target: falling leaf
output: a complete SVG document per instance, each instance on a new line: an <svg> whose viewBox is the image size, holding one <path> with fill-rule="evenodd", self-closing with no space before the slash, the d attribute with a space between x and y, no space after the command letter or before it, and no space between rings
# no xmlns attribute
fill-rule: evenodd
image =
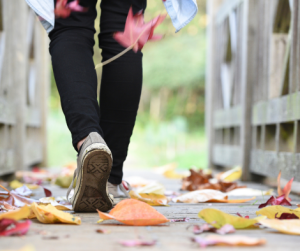
<svg viewBox="0 0 300 251"><path fill-rule="evenodd" d="M11 219L7 219L5 218L0 220L0 236L22 235L25 235L28 231L31 224L31 220L27 220L23 222L16 222L18 221Z"/></svg>
<svg viewBox="0 0 300 251"><path fill-rule="evenodd" d="M129 193L130 197L133 199L135 199L146 203L151 206L168 206L168 200L166 196L158 194L150 193L140 193L140 194L132 190Z"/></svg>
<svg viewBox="0 0 300 251"><path fill-rule="evenodd" d="M236 235L230 236L210 235L203 237L195 237L191 240L197 243L198 243L200 247L204 247L217 245L234 246L256 246L263 245L266 243L266 239L248 237L246 236L240 236Z"/></svg>
<svg viewBox="0 0 300 251"><path fill-rule="evenodd" d="M120 244L126 247L130 247L147 246L153 246L155 245L157 241L155 240L148 241L140 240L126 240L122 241L119 241Z"/></svg>
<svg viewBox="0 0 300 251"><path fill-rule="evenodd" d="M215 227L208 223L205 223L201 225L194 225L193 228L193 233L196 234L200 234L206 232L210 232L217 233L223 235L236 232L235 231L235 228L231 225L230 224L226 224L220 228L219 229Z"/></svg>
<svg viewBox="0 0 300 251"><path fill-rule="evenodd" d="M50 204L56 208L56 209L61 210L72 210L72 205L69 204L69 205L58 203L54 197L45 197L47 198L43 198L39 199L39 202L45 205Z"/></svg>
<svg viewBox="0 0 300 251"><path fill-rule="evenodd" d="M105 229L97 229L96 231L97 233L106 234L110 233L112 231Z"/></svg>
<svg viewBox="0 0 300 251"><path fill-rule="evenodd" d="M278 206L273 206L265 207L260 210L256 212L256 215L261 215L265 216L270 219L282 218L281 217L281 215L284 214L293 214L300 218L300 208L294 209L292 209L277 205ZM277 214L277 218L276 216Z"/></svg>
<svg viewBox="0 0 300 251"><path fill-rule="evenodd" d="M242 203L250 201L255 199L255 197L247 199L241 199L229 200L227 195L226 194L216 190L207 189L205 190L199 190L187 193L177 197L173 199L174 202L191 203L201 203L208 202L227 203Z"/></svg>
<svg viewBox="0 0 300 251"><path fill-rule="evenodd" d="M155 194L164 195L165 191L165 187L161 184L157 182L151 182L153 183L148 184L145 186L138 189L137 188L137 193L142 194Z"/></svg>
<svg viewBox="0 0 300 251"><path fill-rule="evenodd" d="M55 17L57 18L61 17L62 18L66 18L70 16L71 12L86 12L87 10L88 9L79 5L79 0L75 0L71 2L68 3L68 0L57 0L54 12L55 13Z"/></svg>
<svg viewBox="0 0 300 251"><path fill-rule="evenodd" d="M228 214L217 209L211 208L206 208L199 212L198 216L205 221L210 224L217 228L220 228L226 224L230 224L231 225L236 229L240 229L251 228L256 227L256 225L259 219L266 218L263 216L252 219L248 219Z"/></svg>
<svg viewBox="0 0 300 251"><path fill-rule="evenodd" d="M282 191L280 183L281 175L281 171L280 171L277 178L277 191L279 196L284 195L284 198L289 201L290 201L292 200L288 197L290 193L292 184L294 179L293 177L288 183L287 183L283 189Z"/></svg>
<svg viewBox="0 0 300 251"><path fill-rule="evenodd" d="M163 37L158 35L153 35L155 28L165 19L166 15L160 15L149 22L144 24L144 16L142 11L139 11L137 14L133 15L133 11L131 6L126 20L124 32L116 32L114 35L115 40L119 42L123 46L127 48L132 48L136 52L142 49L146 42L152 40L158 40Z"/></svg>
<svg viewBox="0 0 300 251"><path fill-rule="evenodd" d="M221 173L218 176L217 174L217 179L218 179L228 182L233 182L241 178L242 174L242 168L240 167L237 167L233 168L225 172Z"/></svg>
<svg viewBox="0 0 300 251"><path fill-rule="evenodd" d="M261 219L260 221L259 219L259 223L264 226L267 227L271 228L283 233L287 234L296 235L300 235L300 220L292 220L294 219L288 220L270 219Z"/></svg>
<svg viewBox="0 0 300 251"><path fill-rule="evenodd" d="M64 212L57 209L53 206L50 204L45 206L43 205L39 205L36 203L31 204L31 208L39 221L43 223L49 224L56 223L60 223L75 224L80 225L81 223L81 218L73 215L69 213Z"/></svg>
<svg viewBox="0 0 300 251"><path fill-rule="evenodd" d="M165 216L158 212L152 207L145 203L134 199L126 199L117 204L110 212L109 214L101 212L97 210L100 218L100 222L106 220L110 220L114 219L127 225L139 226L143 226L156 225L164 223L169 222L169 221Z"/></svg>
<svg viewBox="0 0 300 251"><path fill-rule="evenodd" d="M25 206L19 209L15 210L9 211L5 213L0 214L0 220L3 219L7 219L18 220L25 219L29 217L31 213L31 210L29 206L25 205Z"/></svg>
<svg viewBox="0 0 300 251"><path fill-rule="evenodd" d="M238 188L228 192L227 191L227 195L230 196L257 196L272 195L273 191L273 189L272 189L265 191L249 188Z"/></svg>
<svg viewBox="0 0 300 251"><path fill-rule="evenodd" d="M270 205L281 205L292 206L292 204L286 199L284 194L280 196L275 198L276 197L272 196L268 199L266 203L260 204L258 208L262 208L267 206Z"/></svg>

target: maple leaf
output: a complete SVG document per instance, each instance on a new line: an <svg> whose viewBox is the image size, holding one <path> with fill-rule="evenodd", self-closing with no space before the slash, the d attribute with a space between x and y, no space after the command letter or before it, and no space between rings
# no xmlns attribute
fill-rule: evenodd
<svg viewBox="0 0 300 251"><path fill-rule="evenodd" d="M275 219L284 220L294 219L298 219L300 218L296 215L292 213L282 213L278 218L277 216L278 212L277 214L276 212Z"/></svg>
<svg viewBox="0 0 300 251"><path fill-rule="evenodd" d="M142 11L139 11L137 14L133 15L133 11L131 6L126 20L124 32L116 32L114 35L115 40L119 42L123 46L127 48L128 47L132 48L135 52L142 49L146 42L150 40L158 40L163 37L160 35L154 35L154 29L165 19L166 15L160 15L153 19L147 23L144 22L144 16Z"/></svg>
<svg viewBox="0 0 300 251"><path fill-rule="evenodd" d="M262 208L267 206L268 205L281 205L292 206L290 202L286 199L284 193L283 195L276 197L272 196L268 199L266 203L260 204L258 208Z"/></svg>
<svg viewBox="0 0 300 251"><path fill-rule="evenodd" d="M28 231L31 224L31 220L27 220L23 222L18 222L12 219L1 219L0 222L0 236L20 235L25 235Z"/></svg>
<svg viewBox="0 0 300 251"><path fill-rule="evenodd" d="M69 3L68 4L68 0L57 0L57 1L54 12L56 18L66 18L70 16L71 12L85 12L89 9L79 5L79 0L75 0Z"/></svg>
<svg viewBox="0 0 300 251"><path fill-rule="evenodd" d="M294 180L294 178L290 179L290 180L285 186L282 190L281 187L280 183L281 175L281 171L280 171L277 178L277 191L279 196L284 195L285 199L289 200L290 201L292 200L288 197L290 193L293 180Z"/></svg>

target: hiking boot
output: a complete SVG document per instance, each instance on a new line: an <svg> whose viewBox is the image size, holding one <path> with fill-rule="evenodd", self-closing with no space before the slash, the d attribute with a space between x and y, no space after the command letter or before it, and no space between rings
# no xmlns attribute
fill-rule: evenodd
<svg viewBox="0 0 300 251"><path fill-rule="evenodd" d="M118 185L110 184L112 183L108 182L108 192L113 196L114 200L115 203L121 202L120 201L125 199L129 199L130 197L128 193L131 189L131 187L129 183L125 181L122 181L122 183Z"/></svg>
<svg viewBox="0 0 300 251"><path fill-rule="evenodd" d="M108 193L107 182L110 175L112 164L112 155L110 150L100 135L95 132L91 132L83 143L77 159L77 168L74 173L73 180L67 192L67 197L69 200L69 195L73 187L74 181L76 178L76 184L73 195L70 200L74 211L79 212L95 212L97 209L104 212L110 210L113 206L114 202Z"/></svg>

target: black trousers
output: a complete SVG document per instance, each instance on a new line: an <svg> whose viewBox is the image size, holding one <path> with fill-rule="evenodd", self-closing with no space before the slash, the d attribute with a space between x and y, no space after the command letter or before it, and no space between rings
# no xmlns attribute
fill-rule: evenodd
<svg viewBox="0 0 300 251"><path fill-rule="evenodd" d="M81 0L79 4L88 7L88 12L82 13L73 12L67 19L56 19L54 30L50 32L50 51L55 79L60 96L62 107L68 127L72 135L73 146L77 151L77 143L84 138L91 132L98 132L105 140L113 155L113 166L109 181L114 184L121 184L123 174L122 167L127 155L128 148L134 125L140 99L142 84L142 52L135 53L131 50L116 60L103 67L100 92L100 107L97 100L97 79L95 67L93 60L94 32L94 21L97 15L96 8L97 0ZM101 0L101 12L99 42L99 46L102 50L103 61L109 59L125 49L114 40L113 33L117 31L123 31L129 9L132 5L134 13L140 10L146 10L146 0Z"/></svg>

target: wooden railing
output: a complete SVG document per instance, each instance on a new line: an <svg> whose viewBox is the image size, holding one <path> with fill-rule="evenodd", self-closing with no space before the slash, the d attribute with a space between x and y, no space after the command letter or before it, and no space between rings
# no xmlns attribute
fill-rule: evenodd
<svg viewBox="0 0 300 251"><path fill-rule="evenodd" d="M297 0L242 0L212 1L208 0L210 21L209 25L208 40L209 44L207 74L207 108L206 112L207 126L209 138L210 166L225 166L242 165L244 170L243 175L244 180L250 179L252 173L274 178L281 169L284 176L288 178L295 176L296 180L300 181L300 83L300 31L300 21L299 17L300 5Z"/></svg>
<svg viewBox="0 0 300 251"><path fill-rule="evenodd" d="M36 16L29 8L24 0L16 0L10 1L4 0L0 0L0 175L11 173L17 170L23 169L36 164L45 163L46 159L46 128L47 102L49 83L49 72L50 68L49 64L48 41L47 35L40 24Z"/></svg>

